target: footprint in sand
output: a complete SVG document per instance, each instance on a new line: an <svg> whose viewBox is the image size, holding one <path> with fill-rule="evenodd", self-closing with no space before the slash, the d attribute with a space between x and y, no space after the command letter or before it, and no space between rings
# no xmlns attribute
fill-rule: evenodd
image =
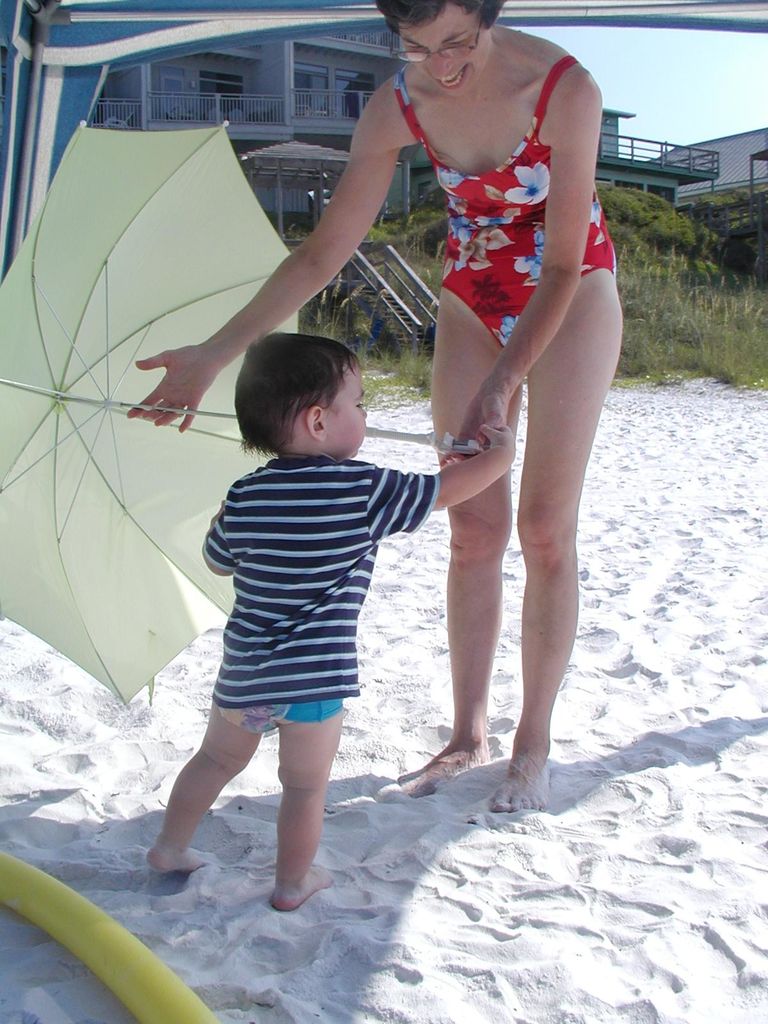
<svg viewBox="0 0 768 1024"><path fill-rule="evenodd" d="M619 636L615 631L605 628L595 628L579 637L578 643L583 648L594 653L599 653L608 650L614 646L619 642Z"/></svg>

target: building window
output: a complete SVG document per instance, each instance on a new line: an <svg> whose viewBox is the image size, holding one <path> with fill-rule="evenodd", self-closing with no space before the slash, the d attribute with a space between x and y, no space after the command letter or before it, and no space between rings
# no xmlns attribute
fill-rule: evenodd
<svg viewBox="0 0 768 1024"><path fill-rule="evenodd" d="M329 86L329 73L327 67L298 62L294 64L294 88L304 90L328 90Z"/></svg>
<svg viewBox="0 0 768 1024"><path fill-rule="evenodd" d="M647 192L657 195L673 204L675 201L675 192L674 188L649 184L647 187Z"/></svg>
<svg viewBox="0 0 768 1024"><path fill-rule="evenodd" d="M361 114L368 97L374 91L374 75L369 72L341 69L337 69L334 76L336 89L341 95L341 116L357 119Z"/></svg>
<svg viewBox="0 0 768 1024"><path fill-rule="evenodd" d="M167 94L179 94L184 92L185 77L183 68L169 65L161 65L157 71L159 87L160 91Z"/></svg>
<svg viewBox="0 0 768 1024"><path fill-rule="evenodd" d="M243 95L243 77L240 75L202 69L199 73L199 91L203 94L228 94Z"/></svg>

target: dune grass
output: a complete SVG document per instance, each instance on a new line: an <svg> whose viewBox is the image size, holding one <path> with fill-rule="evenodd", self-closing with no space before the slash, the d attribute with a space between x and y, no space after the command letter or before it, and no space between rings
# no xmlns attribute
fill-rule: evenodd
<svg viewBox="0 0 768 1024"><path fill-rule="evenodd" d="M663 381L683 377L707 377L735 385L757 388L768 388L768 291L749 281L741 282L714 277L704 280L693 278L679 257L671 255L662 263L648 259L625 259L620 267L619 285L625 320L623 347L619 370L619 377Z"/></svg>

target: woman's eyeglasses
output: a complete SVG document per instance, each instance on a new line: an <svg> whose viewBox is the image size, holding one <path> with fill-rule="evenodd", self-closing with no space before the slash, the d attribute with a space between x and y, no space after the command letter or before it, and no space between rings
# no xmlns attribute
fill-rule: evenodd
<svg viewBox="0 0 768 1024"><path fill-rule="evenodd" d="M443 58L452 58L461 59L469 55L477 46L482 25L480 26L472 43L458 43L450 44L432 51L426 48L398 49L394 51L394 56L403 61L411 63L421 63L427 61L431 56L438 55Z"/></svg>

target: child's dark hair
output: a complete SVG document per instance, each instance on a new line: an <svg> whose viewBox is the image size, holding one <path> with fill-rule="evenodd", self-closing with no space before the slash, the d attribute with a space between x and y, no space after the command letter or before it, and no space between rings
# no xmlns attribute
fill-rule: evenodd
<svg viewBox="0 0 768 1024"><path fill-rule="evenodd" d="M247 349L235 386L235 407L244 450L270 455L280 453L289 442L295 417L301 411L314 405L327 406L332 403L342 385L345 374L358 366L356 355L342 344L330 338L305 334L273 333Z"/></svg>
<svg viewBox="0 0 768 1024"><path fill-rule="evenodd" d="M467 14L478 13L481 28L490 28L497 19L503 6L504 0L376 0L376 5L384 17L389 29L398 35L400 27L412 27L428 23L440 15L447 4L451 2L462 8Z"/></svg>

